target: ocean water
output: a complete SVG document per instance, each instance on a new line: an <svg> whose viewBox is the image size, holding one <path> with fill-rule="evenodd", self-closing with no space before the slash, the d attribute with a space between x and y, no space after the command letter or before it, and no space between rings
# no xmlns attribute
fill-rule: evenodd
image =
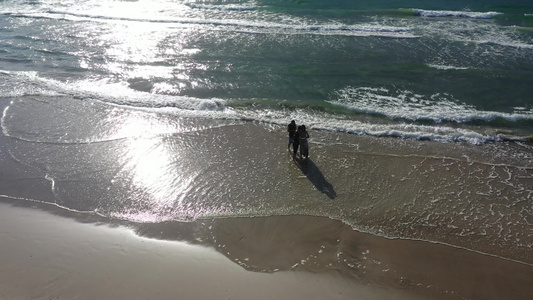
<svg viewBox="0 0 533 300"><path fill-rule="evenodd" d="M275 214L311 214L340 219L358 229L393 237L425 239L475 249L471 244L482 239L488 245L513 248L505 257L533 264L533 258L520 256L532 249L533 199L533 4L529 0L409 1L288 0L232 1L143 0L135 1L12 0L0 2L0 97L5 104L2 116L2 163L13 168L0 192L6 198L54 203L69 210L92 212L136 222L186 220L212 216L247 216ZM213 164L206 163L219 154L194 148L205 143L204 132L223 126L251 122L279 132L292 118L314 130L312 147L328 151L333 137L345 132L354 137L373 138L386 145L392 141L417 142L457 149L453 154L432 153L426 157L407 156L403 159L427 179L413 179L409 170L382 169L397 177L362 191L352 182L332 176L339 163L346 169L362 166L354 157L336 157L328 166L311 165L308 177L322 196L339 200L338 204L301 200L289 208L282 202L264 202L274 196L285 197L288 191L273 183L272 189L254 190L237 179L254 167L230 163L242 155L236 145L224 144L233 151ZM417 193L409 194L409 188L400 191L403 200L391 206L394 191L410 178L416 181ZM170 148L176 153L186 147L202 154L203 162L191 155L166 155ZM439 176L451 169L455 181L444 184L448 189L437 188ZM260 182L282 182L283 178L267 173L252 178ZM434 227L450 228L456 238L446 239L447 231L431 232ZM48 193L20 192L29 186L40 187ZM376 179L361 177L355 182L368 185ZM154 141L143 146L131 147L136 141ZM468 150L481 153L474 163ZM211 175L218 167L231 173ZM148 156L163 157L167 160L143 160ZM455 195L451 204L440 201L451 195ZM343 148L358 142L336 142ZM234 180L226 188L224 178ZM283 176L302 176L298 171ZM382 155L369 148L367 154ZM398 211L383 211L389 205ZM359 148L345 153L360 154ZM383 202L369 203L378 196Z"/></svg>
<svg viewBox="0 0 533 300"><path fill-rule="evenodd" d="M183 115L200 115L215 118L242 118L283 124L291 118L303 120L314 128L373 135L482 143L488 141L531 139L533 126L532 87L533 13L530 1L184 1L1 1L2 94L15 96L44 93L68 94L128 106L164 110Z"/></svg>

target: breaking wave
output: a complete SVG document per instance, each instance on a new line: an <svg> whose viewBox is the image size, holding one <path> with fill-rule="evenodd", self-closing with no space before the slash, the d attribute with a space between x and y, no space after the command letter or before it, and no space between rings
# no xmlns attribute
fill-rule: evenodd
<svg viewBox="0 0 533 300"><path fill-rule="evenodd" d="M497 118L501 118L511 122L522 120L533 120L533 112L529 112L524 108L514 113L508 113L488 111L481 111L472 106L462 103L449 94L445 93L439 93L428 96L417 94L413 92L405 90L397 90L393 91L386 88L376 88L364 87L354 88L350 87L336 92L335 99L328 101L329 103L342 106L361 113L382 115L393 119L420 120L430 120L437 123L449 121L463 123L475 120L483 120L488 122ZM440 66L437 68L446 69L452 69L456 67L444 67Z"/></svg>
<svg viewBox="0 0 533 300"><path fill-rule="evenodd" d="M424 17L456 17L465 18L484 19L488 19L493 18L502 14L498 12L481 12L461 11L457 11L435 10L413 9L413 14Z"/></svg>

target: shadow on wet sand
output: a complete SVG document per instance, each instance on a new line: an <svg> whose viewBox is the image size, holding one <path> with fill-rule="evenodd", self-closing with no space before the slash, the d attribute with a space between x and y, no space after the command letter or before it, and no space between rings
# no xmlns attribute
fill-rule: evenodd
<svg viewBox="0 0 533 300"><path fill-rule="evenodd" d="M332 184L326 179L318 167L311 159L307 158L299 158L297 157L293 160L302 172L311 182L318 190L326 195L331 199L335 199L337 195Z"/></svg>

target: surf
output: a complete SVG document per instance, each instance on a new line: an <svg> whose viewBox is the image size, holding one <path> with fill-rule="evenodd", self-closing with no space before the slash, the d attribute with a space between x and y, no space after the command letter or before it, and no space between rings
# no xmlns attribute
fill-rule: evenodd
<svg viewBox="0 0 533 300"><path fill-rule="evenodd" d="M502 14L503 13L497 12L483 12L461 11L457 11L435 10L412 9L413 14L417 16L427 17L440 18L450 17L461 18L484 19L489 19L493 18Z"/></svg>

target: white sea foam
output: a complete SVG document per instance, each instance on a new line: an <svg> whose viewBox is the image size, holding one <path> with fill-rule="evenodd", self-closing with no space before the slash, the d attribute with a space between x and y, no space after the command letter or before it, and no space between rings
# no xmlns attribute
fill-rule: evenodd
<svg viewBox="0 0 533 300"><path fill-rule="evenodd" d="M110 83L105 80L97 81L89 80L85 80L69 83L65 83L55 80L38 76L36 72L14 72L2 71L14 77L10 84L3 87L0 84L0 91L5 96L13 97L34 96L69 96L84 99L96 99L108 103L116 105L123 105L145 110L152 109L168 108L173 110L194 111L199 113L196 115L208 115L214 112L219 112L225 115L231 115L234 109L226 107L226 100L215 98L204 99L191 97L170 95L164 95L146 92L141 92L131 89L126 82ZM14 83L18 88L13 88Z"/></svg>
<svg viewBox="0 0 533 300"><path fill-rule="evenodd" d="M210 4L192 3L188 3L187 6L197 9L209 9L213 10L230 11L243 11L254 10L258 8L258 5L254 4L255 3L232 4L216 5Z"/></svg>
<svg viewBox="0 0 533 300"><path fill-rule="evenodd" d="M435 10L413 9L413 13L425 17L460 17L464 18L485 19L489 19L501 14L502 13L496 12L481 12L461 11L457 11Z"/></svg>
<svg viewBox="0 0 533 300"><path fill-rule="evenodd" d="M137 17L133 16L111 15L105 15L100 13L56 11L48 11L42 12L27 13L23 12L12 14L22 17L45 18L73 20L85 20L105 22L141 22L165 24L173 26L179 25L186 26L204 26L208 29L213 30L227 30L239 32L260 33L306 34L319 35L362 36L390 37L391 38L416 38L420 36L413 33L413 29L409 27L405 27L391 26L379 24L365 24L351 25L335 23L311 23L304 20L293 19L285 20L287 22L274 22L252 19L233 19L224 15L219 18L185 17L172 17L162 18L158 16L151 17L147 16Z"/></svg>
<svg viewBox="0 0 533 300"><path fill-rule="evenodd" d="M108 104L129 107L133 109L187 117L198 117L220 119L232 119L256 121L273 124L283 125L292 119L299 119L311 128L333 131L347 132L356 134L442 141L465 141L476 144L488 141L497 141L503 139L499 136L489 136L469 129L438 125L424 125L401 122L385 123L368 123L332 114L305 109L287 110L234 107L227 100L215 98L204 99L184 96L162 95L133 90L125 83L113 83L85 80L67 84L50 79L46 79L23 72L14 73L13 76L32 78L24 85L31 90L39 89L45 95L51 96L58 95L69 96L81 99L98 100ZM517 108L517 114L479 111L470 106L459 103L451 95L438 94L427 97L407 91L392 91L382 88L347 88L337 92L337 98L328 102L334 105L338 105L367 114L380 114L388 117L412 120L429 119L436 122L449 121L464 122L474 119L483 119L488 120L500 117L510 120L525 119L533 119L533 113L524 108ZM21 87L16 96L26 96L28 92Z"/></svg>
<svg viewBox="0 0 533 300"><path fill-rule="evenodd" d="M498 118L502 118L511 121L515 121L521 119L532 119L530 114L519 111L511 114L507 113L478 110L474 107L460 102L451 95L443 93L434 94L429 96L420 95L410 91L402 90L393 91L383 88L377 88L361 87L357 88L349 87L336 93L336 98L327 102L336 105L340 105L352 110L367 114L377 114L386 116L390 118L395 118L413 120L431 120L435 122L451 121L458 122L466 122L474 120L481 120L490 121Z"/></svg>
<svg viewBox="0 0 533 300"><path fill-rule="evenodd" d="M442 70L463 70L470 69L467 67L463 67L453 66L445 65L431 64L427 64L427 66L428 66L435 69Z"/></svg>
<svg viewBox="0 0 533 300"><path fill-rule="evenodd" d="M470 129L439 124L433 125L424 125L400 122L376 123L356 120L333 114L319 112L303 109L281 111L273 110L237 110L234 116L249 120L256 120L264 123L275 124L284 126L293 119L298 120L310 128L314 129L350 133L360 135L366 135L382 137L394 137L407 139L441 141L442 142L454 142L461 141L473 144L481 144L490 141L512 140L513 139L520 140L520 138L506 137L495 135L487 135Z"/></svg>
<svg viewBox="0 0 533 300"><path fill-rule="evenodd" d="M427 38L435 38L466 43L472 43L489 46L494 45L506 47L515 48L519 51L523 49L533 49L533 45L529 37L521 34L512 26L505 26L492 22L479 22L479 18L487 18L493 14L489 13L474 13L466 12L471 17L459 17L456 13L449 14L439 12L435 13L422 14L435 17L442 16L456 16L456 18L446 18L433 22L426 22L420 29L420 33ZM499 49L491 49L483 54L499 54ZM474 61L478 59L480 55L476 54Z"/></svg>
<svg viewBox="0 0 533 300"><path fill-rule="evenodd" d="M478 43L483 44L494 44L502 46L515 48L526 49L533 49L533 44L530 44L517 41L508 39L500 38L502 39L495 39L483 40Z"/></svg>

